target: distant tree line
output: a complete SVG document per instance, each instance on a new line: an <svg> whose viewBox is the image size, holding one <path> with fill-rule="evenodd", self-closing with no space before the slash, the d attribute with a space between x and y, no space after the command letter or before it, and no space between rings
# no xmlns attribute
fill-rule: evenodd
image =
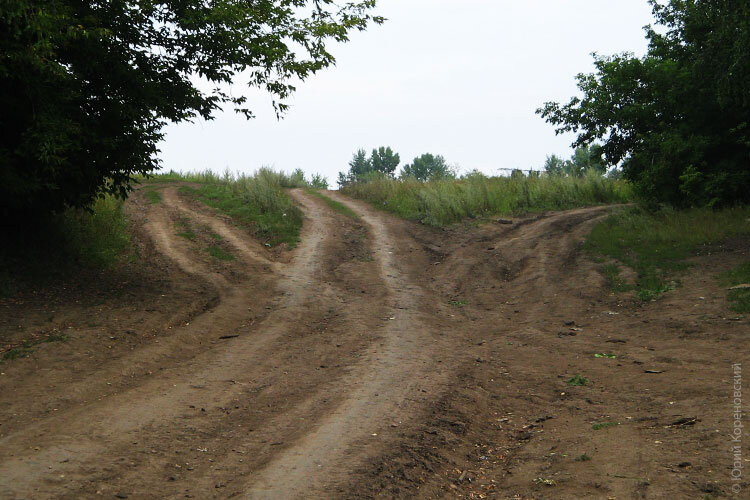
<svg viewBox="0 0 750 500"><path fill-rule="evenodd" d="M394 152L391 147L381 147L373 150L369 156L364 149L357 150L350 161L348 171L339 173L337 184L341 187L382 177L406 180L410 179L424 182L445 179L456 179L459 175L457 167L449 165L443 156L426 153L414 158L411 163L402 166L398 175L396 172L400 162L400 155ZM563 177L575 177L579 178L591 173L615 178L621 176L621 170L617 168L610 168L604 159L601 146L597 144L578 146L568 160L554 154L547 156L542 170L530 169L527 174L521 169L508 169L512 178L545 175ZM461 179L485 175L476 169L462 175Z"/></svg>
<svg viewBox="0 0 750 500"><path fill-rule="evenodd" d="M340 172L337 183L341 187L364 181L376 177L397 178L396 171L400 163L400 155L394 152L391 147L382 147L372 150L369 157L364 149L357 150L349 163L349 170L345 172ZM412 179L420 181L425 181L456 177L456 169L448 164L443 156L425 153L402 167L398 177L402 179Z"/></svg>

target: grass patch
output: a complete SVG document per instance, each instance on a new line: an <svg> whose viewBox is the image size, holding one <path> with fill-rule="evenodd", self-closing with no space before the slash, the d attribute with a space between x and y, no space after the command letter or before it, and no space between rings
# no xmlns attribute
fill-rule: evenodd
<svg viewBox="0 0 750 500"><path fill-rule="evenodd" d="M12 295L22 283L35 284L48 282L64 276L72 275L83 268L96 269L106 269L112 267L133 250L127 221L124 215L121 200L108 196L96 200L89 210L71 209L46 219L26 222L22 226L12 230L0 246L0 294Z"/></svg>
<svg viewBox="0 0 750 500"><path fill-rule="evenodd" d="M742 284L750 284L750 260L730 270L723 273L719 276L720 283L728 288ZM732 303L731 310L740 313L750 313L750 288L728 290L728 300Z"/></svg>
<svg viewBox="0 0 750 500"><path fill-rule="evenodd" d="M585 453L584 453L573 460L577 461L582 462L591 460L591 457Z"/></svg>
<svg viewBox="0 0 750 500"><path fill-rule="evenodd" d="M247 228L260 240L270 246L274 246L284 243L292 247L297 245L303 220L302 212L297 208L284 190L288 181L284 174L267 169L262 169L252 176L226 174L223 178L213 174L203 173L203 183L196 187L183 186L178 190L195 198L207 205L215 208L233 218L236 223ZM185 175L183 180L191 180L190 175ZM214 239L222 239L217 234Z"/></svg>
<svg viewBox="0 0 750 500"><path fill-rule="evenodd" d="M467 305L467 301L463 300L453 300L449 302L452 306L461 308L466 306Z"/></svg>
<svg viewBox="0 0 750 500"><path fill-rule="evenodd" d="M162 199L161 197L161 193L155 190L151 189L145 191L144 194L149 204L155 204L160 203Z"/></svg>
<svg viewBox="0 0 750 500"><path fill-rule="evenodd" d="M210 255L218 260L227 261L234 260L235 257L220 247L216 246L208 246L207 251Z"/></svg>
<svg viewBox="0 0 750 500"><path fill-rule="evenodd" d="M566 382L568 385L573 386L582 386L586 385L587 381L587 378L580 376L582 375L576 374L568 380Z"/></svg>
<svg viewBox="0 0 750 500"><path fill-rule="evenodd" d="M694 256L702 248L718 244L734 236L750 235L750 207L744 207L716 210L705 208L680 211L663 209L655 214L636 207L629 207L609 217L594 228L586 240L585 247L594 258L607 257L619 263L603 266L602 271L615 291L637 290L638 296L645 301L651 300L679 285L675 278L678 273L689 267L688 258ZM631 267L637 274L636 286L630 286L619 278L619 264Z"/></svg>
<svg viewBox="0 0 750 500"><path fill-rule="evenodd" d="M48 336L31 340L23 340L20 345L4 352L0 358L1 361L7 361L16 359L29 357L34 351L33 347L43 343L60 342L65 342L69 340L68 336L64 334L53 334Z"/></svg>
<svg viewBox="0 0 750 500"><path fill-rule="evenodd" d="M344 204L338 201L334 200L323 194L317 190L311 188L307 188L306 192L324 201L326 205L334 211L356 220L360 217L350 208Z"/></svg>
<svg viewBox="0 0 750 500"><path fill-rule="evenodd" d="M634 289L634 285L627 283L627 281L620 276L620 267L616 264L607 264L601 267L601 271L607 280L610 288L613 292L625 292Z"/></svg>
<svg viewBox="0 0 750 500"><path fill-rule="evenodd" d="M191 241L194 241L196 237L195 233L191 231L185 231L176 233L176 235L182 237Z"/></svg>
<svg viewBox="0 0 750 500"><path fill-rule="evenodd" d="M607 353L597 353L593 355L595 356L593 357L597 358L616 359L616 355L615 354Z"/></svg>
<svg viewBox="0 0 750 500"><path fill-rule="evenodd" d="M361 199L404 218L419 221L430 226L442 226L460 221L467 218L484 218L494 215L506 215L564 209L608 203L622 203L632 201L631 187L625 181L609 179L593 173L582 178L550 176L545 175L524 177L488 177L476 172L457 179L426 182L378 178L346 187L341 190L346 195Z"/></svg>
<svg viewBox="0 0 750 500"><path fill-rule="evenodd" d="M621 424L618 422L604 422L600 423L595 423L592 425L592 429L595 430L599 430L610 427L618 426Z"/></svg>

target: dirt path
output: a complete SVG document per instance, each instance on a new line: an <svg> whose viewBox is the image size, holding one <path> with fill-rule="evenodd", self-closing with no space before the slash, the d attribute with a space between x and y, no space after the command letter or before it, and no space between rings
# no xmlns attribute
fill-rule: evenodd
<svg viewBox="0 0 750 500"><path fill-rule="evenodd" d="M399 248L381 216L364 206L330 192L328 195L350 207L362 218L372 238L372 254L387 292L384 322L378 329L379 339L377 344L341 381L341 388L348 392L341 403L328 415L315 424L306 436L268 464L251 483L245 498L304 498L313 495L324 496L331 486L356 464L364 448L380 449L387 433L414 414L414 401L408 401L407 396L430 384L438 382L430 371L433 348L432 341L419 311L419 304L424 299L421 287L411 282L407 273L397 261Z"/></svg>
<svg viewBox="0 0 750 500"><path fill-rule="evenodd" d="M99 326L85 326L66 319L72 339L55 351L50 344L28 359L0 365L0 498L619 498L685 498L721 492L719 455L722 399L711 391L709 381L728 376L718 364L745 357L748 349L735 341L748 332L747 322L719 319L725 305L711 279L685 278L690 290L678 290L661 302L645 306L610 295L596 265L581 254L581 240L609 209L598 207L528 217L509 224L435 230L399 220L333 192L326 193L354 210L357 220L332 212L321 200L298 189L290 192L306 216L299 247L284 254L271 253L222 216L166 187L160 188L162 203L148 204L137 194L130 207L156 269L165 269L170 282L148 301L109 307ZM573 388L564 382L575 373L587 376L589 385ZM216 245L232 258L219 262L205 250ZM623 425L592 433L591 423L611 421ZM681 417L696 417L695 425L671 427ZM613 351L617 359L595 359L594 353ZM708 299L695 304L693 291ZM586 452L592 461L573 460Z"/></svg>

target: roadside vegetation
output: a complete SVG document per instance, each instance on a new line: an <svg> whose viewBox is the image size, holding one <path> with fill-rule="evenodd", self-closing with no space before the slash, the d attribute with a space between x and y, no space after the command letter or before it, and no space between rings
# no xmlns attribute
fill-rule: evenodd
<svg viewBox="0 0 750 500"><path fill-rule="evenodd" d="M71 208L50 218L46 218L26 228L18 228L13 232L14 237L6 240L0 248L0 297L12 294L18 286L31 283L46 282L73 274L82 268L93 269L106 269L112 267L121 259L134 255L127 221L123 212L123 202L110 195L95 201L89 210Z"/></svg>
<svg viewBox="0 0 750 500"><path fill-rule="evenodd" d="M255 237L268 246L283 244L293 247L297 245L303 220L302 212L295 205L289 195L285 192L285 188L327 188L327 179L315 174L310 180L306 179L303 171L299 169L290 174L266 168L262 168L252 175L234 174L228 171L221 175L209 170L197 173L180 173L171 171L148 178L144 182L149 184L179 181L187 182L193 185L180 186L180 192L196 199L230 216L238 224L248 229Z"/></svg>
<svg viewBox="0 0 750 500"><path fill-rule="evenodd" d="M635 290L642 300L651 300L679 285L679 272L690 267L688 259L703 250L708 250L732 237L750 236L750 207L730 208L723 209L697 208L682 210L665 209L655 212L638 207L628 207L612 215L593 228L584 245L592 255L603 263L602 270L609 280L614 291ZM747 275L750 265L725 275L724 281L727 285L750 281ZM620 275L621 266L627 266L637 273L636 283L627 283ZM747 298L747 290L739 290L734 296Z"/></svg>
<svg viewBox="0 0 750 500"><path fill-rule="evenodd" d="M630 186L624 181L610 179L593 172L580 177L572 177L541 175L520 175L489 177L476 171L457 178L422 181L410 178L396 179L381 176L344 187L342 193L361 199L401 217L418 221L431 226L442 226L460 221L467 218L479 219L499 215L509 215L550 210L559 210L591 205L610 203L625 203L632 200Z"/></svg>

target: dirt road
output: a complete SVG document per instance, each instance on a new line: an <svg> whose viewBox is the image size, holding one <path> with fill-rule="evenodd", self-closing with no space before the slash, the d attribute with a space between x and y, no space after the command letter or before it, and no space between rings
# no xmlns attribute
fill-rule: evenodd
<svg viewBox="0 0 750 500"><path fill-rule="evenodd" d="M434 230L396 219L332 192L328 194L355 210L357 220L332 212L321 200L302 191L291 191L306 217L299 247L282 252L265 249L225 217L179 194L175 186L161 187L161 202L149 204L140 194L132 200L129 213L137 228L147 275L116 283L116 299L89 300L104 284L67 294L69 305L31 298L20 304L2 303L3 325L68 333L68 343L46 344L29 358L0 364L0 498L436 498L688 498L729 493L723 434L730 424L723 412L728 400L716 381L731 379L731 366L747 356L748 320L729 317L723 294L706 272L685 276L685 286L658 302L645 305L609 293L594 263L582 255L580 244L586 233L609 209L598 207L530 217L504 224ZM744 257L747 246L743 244L701 264L712 272ZM577 373L587 376L588 385L573 388L565 381ZM205 251L217 246L227 258L218 260ZM613 359L594 356L613 352Z"/></svg>

